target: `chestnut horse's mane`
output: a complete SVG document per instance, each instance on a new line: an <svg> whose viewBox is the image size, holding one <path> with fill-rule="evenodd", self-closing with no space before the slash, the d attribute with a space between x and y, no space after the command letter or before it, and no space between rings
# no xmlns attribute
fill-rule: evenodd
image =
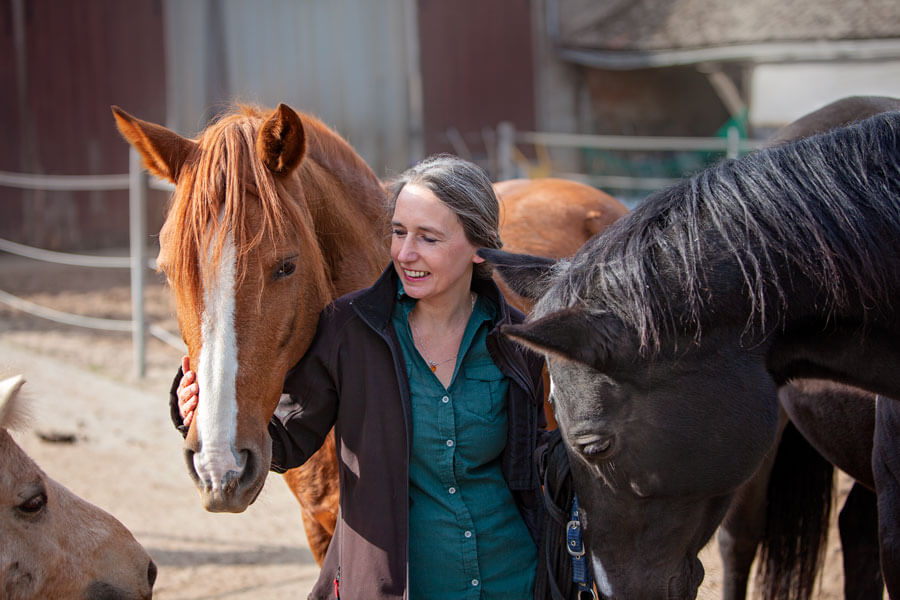
<svg viewBox="0 0 900 600"><path fill-rule="evenodd" d="M272 111L257 106L240 104L205 128L196 141L201 151L191 153L181 172L168 217L172 242L168 275L174 287L187 290L198 304L202 287L201 260L206 256L209 263L217 262L229 231L236 251L239 283L248 272L247 255L262 244L298 234L305 247L304 260L319 260L324 268L317 270L317 280L309 282L331 298L334 294L326 251L313 235L302 235L304 231L316 232L312 215L319 207L282 199L297 193L297 185L302 186L306 199L318 204L321 199L330 201L326 209L339 213L331 219L329 230L359 228L358 240L371 233L363 233L383 210L382 206L357 206L344 208L332 201L340 194L361 202L368 196L364 192L366 186L379 185L371 170L343 139L320 121L307 115L301 115L307 152L299 167L287 178L276 177L263 163L256 150L257 133ZM260 199L261 223L252 231L246 216L245 196L250 191ZM339 184L349 188L340 193Z"/></svg>

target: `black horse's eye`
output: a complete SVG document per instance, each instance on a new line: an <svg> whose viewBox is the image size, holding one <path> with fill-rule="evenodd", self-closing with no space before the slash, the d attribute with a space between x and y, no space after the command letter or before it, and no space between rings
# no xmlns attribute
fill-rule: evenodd
<svg viewBox="0 0 900 600"><path fill-rule="evenodd" d="M296 263L292 260L286 260L279 264L275 271L272 278L276 280L290 276L296 269Z"/></svg>
<svg viewBox="0 0 900 600"><path fill-rule="evenodd" d="M36 494L20 504L18 506L19 511L28 514L34 514L39 512L47 505L47 497L44 491Z"/></svg>
<svg viewBox="0 0 900 600"><path fill-rule="evenodd" d="M598 436L594 439L584 440L578 444L578 448L583 455L588 458L592 458L596 459L601 458L609 454L613 445L612 437L602 437Z"/></svg>

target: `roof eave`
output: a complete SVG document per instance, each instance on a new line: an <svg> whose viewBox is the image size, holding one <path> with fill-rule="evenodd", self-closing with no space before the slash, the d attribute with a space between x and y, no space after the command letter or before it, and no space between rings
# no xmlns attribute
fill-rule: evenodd
<svg viewBox="0 0 900 600"><path fill-rule="evenodd" d="M863 61L900 59L900 38L886 39L752 43L713 47L656 51L615 51L565 47L557 47L558 56L563 60L588 67L611 70L630 70L690 65L714 62L770 63L844 61Z"/></svg>

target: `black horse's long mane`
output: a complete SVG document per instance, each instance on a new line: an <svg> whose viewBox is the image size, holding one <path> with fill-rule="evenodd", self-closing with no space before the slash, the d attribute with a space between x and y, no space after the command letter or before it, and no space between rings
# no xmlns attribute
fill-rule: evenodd
<svg viewBox="0 0 900 600"><path fill-rule="evenodd" d="M863 302L867 307L886 306L891 300L887 284L894 267L880 258L900 235L900 113L885 113L844 128L779 147L766 149L736 160L726 160L646 199L638 208L584 246L572 260L559 266L563 274L544 301L555 307L579 304L615 314L638 335L644 351L659 348L663 330L691 331L699 338L703 313L727 294L732 301L738 292L749 302L748 330L757 324L761 333L777 322L780 311L788 306L787 283L800 277L822 288L832 312L852 302ZM725 271L735 275L722 282Z"/></svg>

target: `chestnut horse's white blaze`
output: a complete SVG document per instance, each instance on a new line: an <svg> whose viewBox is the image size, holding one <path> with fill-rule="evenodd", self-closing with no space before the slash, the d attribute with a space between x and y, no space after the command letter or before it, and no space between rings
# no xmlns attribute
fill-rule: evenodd
<svg viewBox="0 0 900 600"><path fill-rule="evenodd" d="M232 237L229 233L225 238L218 261L213 263L211 249L200 271L213 267L214 272L210 274L203 273L203 312L201 318L201 348L197 370L198 384L203 401L196 411L199 451L193 455L194 467L201 482L213 495L220 496L239 479L246 466L246 453L236 448L238 406L236 392L238 361L237 334L235 325L236 255Z"/></svg>

